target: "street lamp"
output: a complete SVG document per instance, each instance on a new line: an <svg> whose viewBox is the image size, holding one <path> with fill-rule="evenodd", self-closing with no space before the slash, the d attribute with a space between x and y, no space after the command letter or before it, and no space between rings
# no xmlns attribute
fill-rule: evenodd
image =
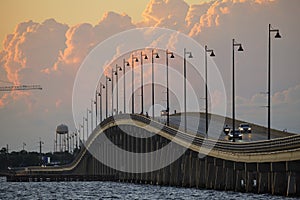
<svg viewBox="0 0 300 200"><path fill-rule="evenodd" d="M91 113L91 109L90 111L87 107L87 118L86 116L87 124L87 133L86 134L88 140L89 131L88 130L88 114ZM91 126L91 131L92 129L92 128ZM92 125L92 123L90 124ZM92 122L92 119L91 120Z"/></svg>
<svg viewBox="0 0 300 200"><path fill-rule="evenodd" d="M91 112L89 112L91 115L91 132L93 129L93 104L95 103L93 99L91 99L91 110L88 110Z"/></svg>
<svg viewBox="0 0 300 200"><path fill-rule="evenodd" d="M210 49L207 48L207 45L205 45L205 100L206 116L206 127L205 132L207 137L208 135L208 88L207 83L208 85L207 66L207 53L211 53L210 56L213 57L215 56L214 51Z"/></svg>
<svg viewBox="0 0 300 200"><path fill-rule="evenodd" d="M96 122L95 126L97 127L98 121L98 99L99 91L98 93L99 86L98 84L96 89L95 96L95 102L94 100L95 107L95 112L96 118L95 122Z"/></svg>
<svg viewBox="0 0 300 200"><path fill-rule="evenodd" d="M166 108L167 114L167 124L169 127L169 114L170 110L169 103L169 78L168 74L169 74L168 70L168 66L169 56L170 54L170 58L174 58L174 56L173 52L171 52L167 50L166 51L166 68L167 84L167 110Z"/></svg>
<svg viewBox="0 0 300 200"><path fill-rule="evenodd" d="M233 66L232 73L233 73L232 76L233 79L231 80L233 81L232 84L232 121L233 119L232 123L233 135L235 131L235 69L234 54L235 50L234 52L236 46L239 47L238 50L239 52L243 51L242 44L240 43L236 43L234 38L232 41L232 68ZM233 136L233 141L235 141L234 137Z"/></svg>
<svg viewBox="0 0 300 200"><path fill-rule="evenodd" d="M83 116L83 123L82 128L83 132L83 142L85 141L85 137L84 124L86 123L84 123L86 120L85 116L84 118Z"/></svg>
<svg viewBox="0 0 300 200"><path fill-rule="evenodd" d="M121 70L122 72L122 69L120 65L119 67L116 63L116 70L114 71L114 75L116 75L116 114L118 114L118 68L120 72Z"/></svg>
<svg viewBox="0 0 300 200"><path fill-rule="evenodd" d="M78 130L77 128L75 134L76 145L76 149L78 149L78 137L80 133L80 129Z"/></svg>
<svg viewBox="0 0 300 200"><path fill-rule="evenodd" d="M129 62L124 59L123 60L123 86L124 100L123 105L124 103L124 115L126 112L126 87L125 74L126 70L125 69L126 66L130 66Z"/></svg>
<svg viewBox="0 0 300 200"><path fill-rule="evenodd" d="M132 114L134 114L134 62L138 62L138 58L136 57L132 54L131 58L132 62Z"/></svg>
<svg viewBox="0 0 300 200"><path fill-rule="evenodd" d="M79 131L80 133L80 128L82 128L82 140L84 143L84 117L83 119L83 125L79 124ZM79 138L80 138L80 137L79 136Z"/></svg>
<svg viewBox="0 0 300 200"><path fill-rule="evenodd" d="M105 84L106 92L106 119L108 116L108 81L112 81L111 80L109 77L105 76L106 78L106 86Z"/></svg>
<svg viewBox="0 0 300 200"><path fill-rule="evenodd" d="M111 110L112 114L111 114L113 117L114 113L114 94L113 96L114 92L113 93L114 89L114 83L113 79L114 75L112 74L114 74L114 70L112 66L111 82L111 100L112 104L111 102L112 108Z"/></svg>
<svg viewBox="0 0 300 200"><path fill-rule="evenodd" d="M143 95L144 93L143 88L144 90L143 85L143 59L148 59L147 55L145 54L141 51L140 56L141 56L140 60L141 59L140 63L141 61L141 114L145 113L144 112L144 95Z"/></svg>
<svg viewBox="0 0 300 200"><path fill-rule="evenodd" d="M100 107L99 105L100 109L100 123L102 120L102 89L105 89L105 85L100 82L99 85L99 92L97 93L100 98ZM97 104L96 107L97 109Z"/></svg>
<svg viewBox="0 0 300 200"><path fill-rule="evenodd" d="M192 53L193 52L188 52L187 53L186 48L184 48L184 129L186 133L187 129L187 122L186 107L186 56L188 53L189 57L187 58L193 58Z"/></svg>
<svg viewBox="0 0 300 200"><path fill-rule="evenodd" d="M268 31L269 34L268 35L269 42L268 49L268 140L270 140L271 130L270 132L271 118L271 32L276 32L275 38L279 39L281 36L279 32L279 29L273 29L271 25L272 24L269 24Z"/></svg>
<svg viewBox="0 0 300 200"><path fill-rule="evenodd" d="M152 64L152 115L154 120L154 106L155 102L154 91L154 56L155 54L155 58L159 58L159 56L157 52L156 53L154 49L153 48L151 52Z"/></svg>

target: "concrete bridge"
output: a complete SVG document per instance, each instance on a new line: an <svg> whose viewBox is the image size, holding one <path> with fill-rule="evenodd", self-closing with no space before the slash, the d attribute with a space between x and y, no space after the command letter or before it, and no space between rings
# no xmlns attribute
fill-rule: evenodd
<svg viewBox="0 0 300 200"><path fill-rule="evenodd" d="M259 193L268 193L276 195L293 196L300 196L300 135L295 135L269 140L235 143L228 141L206 138L200 134L196 134L191 131L184 132L177 128L160 123L142 115L132 114L123 114L110 117L101 122L94 130L76 158L71 164L55 167L31 167L20 170L12 171L7 177L7 181L60 181L105 180L184 187L189 187Z"/></svg>

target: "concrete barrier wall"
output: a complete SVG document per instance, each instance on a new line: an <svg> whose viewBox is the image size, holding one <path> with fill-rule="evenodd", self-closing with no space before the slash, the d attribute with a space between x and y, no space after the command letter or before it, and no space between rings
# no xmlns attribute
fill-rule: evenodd
<svg viewBox="0 0 300 200"><path fill-rule="evenodd" d="M229 191L260 193L268 193L276 195L291 196L300 196L300 161L264 162L239 162L227 160L210 156L199 155L199 153L191 148L186 149L181 145L174 143L169 144L169 139L138 126L123 124L119 126L111 126L103 133L96 137L89 147L99 156L106 161L110 161L120 159L124 169L139 165L146 166L154 166L161 162L165 162L164 156L173 156L173 154L180 152L184 152L179 158L166 167L146 173L131 173L109 167L102 163L89 152L85 152L79 163L67 170L58 171L44 170L26 173L16 176L14 175L6 177L8 181L56 181L79 180L107 180L169 186L202 188ZM115 152L111 146L103 141L104 136L120 148L130 152L143 153L152 152L158 150L167 145L167 151L165 155L161 155L153 156L143 161L131 159L125 154Z"/></svg>
<svg viewBox="0 0 300 200"><path fill-rule="evenodd" d="M209 156L200 156L197 152L187 149L181 157L166 167L149 173L128 173L116 170L106 166L87 153L78 167L71 173L76 174L86 174L93 176L117 177L117 181L173 186L202 188L220 190L227 190L241 192L264 193L287 196L300 196L300 161L253 163L239 162L229 161ZM125 150L135 152L149 152L157 150L161 148L170 141L160 136L138 127L124 125L120 128L115 127L106 130L105 135L116 145ZM144 163L135 163L139 161L131 160L122 155L117 155L123 159L125 165L132 166L140 164L151 166L151 162L158 160L164 162L162 155L148 160ZM106 150L104 145L96 142L92 145L99 145L99 154L113 160L118 156ZM168 154L172 154L176 151L182 151L182 146L172 143L168 148ZM143 139L126 134L127 131L140 135L143 135Z"/></svg>

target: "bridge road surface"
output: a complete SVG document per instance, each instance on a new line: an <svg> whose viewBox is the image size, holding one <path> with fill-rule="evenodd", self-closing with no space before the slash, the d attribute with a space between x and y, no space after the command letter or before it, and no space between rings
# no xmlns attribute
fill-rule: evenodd
<svg viewBox="0 0 300 200"><path fill-rule="evenodd" d="M227 135L223 133L223 128L226 124L230 127L232 127L232 118L224 117L216 115L209 115L209 131L208 133L209 137L216 139L228 141L229 139ZM205 113L187 113L187 132L197 133L205 136ZM252 133L244 133L242 140L236 140L236 142L249 142L254 141L267 140L267 128L257 125L248 122L252 129ZM178 114L170 115L170 126L177 127L182 130L184 130L184 115ZM271 129L271 139L290 136L295 134L282 131ZM236 127L237 129L240 123L247 123L243 121L236 120ZM164 123L166 121L166 117L161 117L159 120Z"/></svg>

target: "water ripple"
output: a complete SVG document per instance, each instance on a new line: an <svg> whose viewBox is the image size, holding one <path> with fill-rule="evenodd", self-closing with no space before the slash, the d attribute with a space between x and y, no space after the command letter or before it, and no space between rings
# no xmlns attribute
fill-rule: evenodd
<svg viewBox="0 0 300 200"><path fill-rule="evenodd" d="M250 199L263 200L268 199L272 200L289 199L293 198L288 198L263 194L262 195L241 193L224 191L205 190L189 188L166 187L149 185L142 185L125 183L105 182L30 182L18 183L6 182L0 179L0 199L18 199L22 200L29 199L59 199L73 199L77 200L86 199L109 199L113 200L117 199L132 200L145 200L152 199L181 200L216 199L228 200L241 199L246 200Z"/></svg>

